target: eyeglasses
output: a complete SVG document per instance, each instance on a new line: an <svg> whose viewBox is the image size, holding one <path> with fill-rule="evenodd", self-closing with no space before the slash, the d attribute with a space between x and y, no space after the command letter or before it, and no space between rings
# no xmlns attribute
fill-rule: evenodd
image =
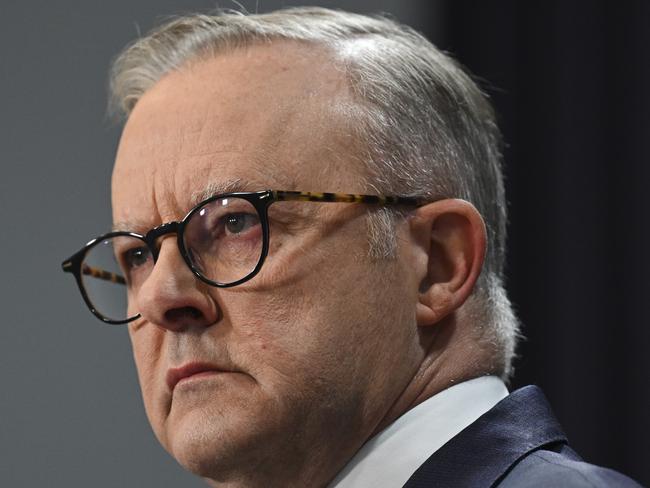
<svg viewBox="0 0 650 488"><path fill-rule="evenodd" d="M255 192L239 192L216 195L198 204L182 220L165 223L142 235L136 233L121 231L107 233L90 241L80 250L62 263L63 271L73 274L85 303L93 314L105 323L124 324L139 318L140 314L129 309L129 305L153 269L160 250L158 240L166 234L175 233L180 254L194 275L207 284L217 287L232 287L248 281L260 271L269 250L269 205L279 201L340 202L386 205L420 206L427 202L421 199L409 197L266 190Z"/></svg>

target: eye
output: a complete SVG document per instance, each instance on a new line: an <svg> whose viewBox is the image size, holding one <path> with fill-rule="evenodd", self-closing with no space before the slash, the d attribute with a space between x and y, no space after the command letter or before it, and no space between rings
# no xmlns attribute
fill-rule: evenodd
<svg viewBox="0 0 650 488"><path fill-rule="evenodd" d="M259 224L259 219L257 215L246 213L233 213L224 217L225 222L224 223L226 233L233 235L241 234Z"/></svg>
<svg viewBox="0 0 650 488"><path fill-rule="evenodd" d="M150 251L145 247L137 247L129 249L122 253L122 259L125 269L128 270L134 269L143 265L146 264L150 257Z"/></svg>

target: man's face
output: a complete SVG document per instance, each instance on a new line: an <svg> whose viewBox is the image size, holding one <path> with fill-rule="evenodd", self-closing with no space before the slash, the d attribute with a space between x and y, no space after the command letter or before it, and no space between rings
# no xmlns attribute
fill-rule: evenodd
<svg viewBox="0 0 650 488"><path fill-rule="evenodd" d="M314 472L333 476L375 428L410 379L421 358L414 318L418 284L408 268L409 252L402 249L396 260L374 261L368 257L366 209L358 204L275 203L270 207L271 249L262 271L250 281L232 288L213 288L195 279L181 258L173 235L162 238L159 258L153 272L130 305L143 316L128 327L147 414L160 443L187 469L211 479L256 479L288 484L295 476L323 483ZM197 62L163 78L140 99L123 132L113 176L113 221L140 233L167 221L180 220L208 185L227 186L234 182L244 190L279 189L362 192L360 150L349 129L350 97L341 73L325 60L325 53L286 43L277 43L221 54L213 59ZM194 363L208 364L221 372L196 376L171 388L167 381L168 370Z"/></svg>

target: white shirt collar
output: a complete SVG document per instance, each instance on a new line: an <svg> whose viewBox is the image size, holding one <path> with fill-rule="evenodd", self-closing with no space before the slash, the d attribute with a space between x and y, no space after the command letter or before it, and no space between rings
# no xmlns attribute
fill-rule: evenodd
<svg viewBox="0 0 650 488"><path fill-rule="evenodd" d="M508 391L502 380L495 376L484 376L455 385L435 395L407 412L386 428L368 441L364 445L330 484L329 488L356 488L364 486L370 486L378 488L393 488L403 486L413 473L437 450L508 395Z"/></svg>

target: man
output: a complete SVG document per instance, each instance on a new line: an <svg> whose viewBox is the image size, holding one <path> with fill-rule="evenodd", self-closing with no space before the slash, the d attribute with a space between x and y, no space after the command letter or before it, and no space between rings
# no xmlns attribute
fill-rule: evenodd
<svg viewBox="0 0 650 488"><path fill-rule="evenodd" d="M500 165L499 135L489 103L468 76L450 59L413 31L390 20L306 7L263 15L188 16L171 21L127 48L114 64L111 81L114 107L127 115L113 174L114 231L93 241L63 264L76 275L85 302L102 321L128 324L146 411L158 440L182 466L216 486L241 487L386 486L637 486L620 474L584 463L569 447L541 392L532 386L509 395L503 381L510 375L518 326L502 285L506 213Z"/></svg>

